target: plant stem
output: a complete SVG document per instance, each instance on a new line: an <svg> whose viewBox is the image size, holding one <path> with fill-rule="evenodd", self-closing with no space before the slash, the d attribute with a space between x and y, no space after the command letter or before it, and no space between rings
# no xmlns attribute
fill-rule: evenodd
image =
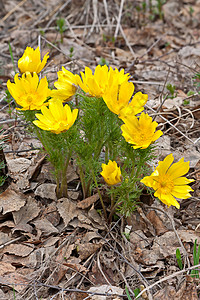
<svg viewBox="0 0 200 300"><path fill-rule="evenodd" d="M79 163L79 167L80 179L82 187L83 195L83 199L87 198L86 197L86 185L84 177L83 169L81 164L80 159L78 159Z"/></svg>
<svg viewBox="0 0 200 300"><path fill-rule="evenodd" d="M141 168L143 165L145 161L146 156L146 152L144 152L143 155L140 155L140 159L137 169L135 176L137 178L141 169Z"/></svg>
<svg viewBox="0 0 200 300"><path fill-rule="evenodd" d="M113 186L111 186L111 211L114 205L115 199L114 200Z"/></svg>
<svg viewBox="0 0 200 300"><path fill-rule="evenodd" d="M64 167L62 171L62 175L61 184L60 188L59 195L64 197L68 197L67 184L67 170L69 163L71 157L72 151L69 151Z"/></svg>
<svg viewBox="0 0 200 300"><path fill-rule="evenodd" d="M102 196L99 190L97 182L96 177L93 170L92 169L92 174L95 185L97 189L97 190L101 203L103 209L104 215L106 221L106 223L108 219L107 218L107 214L105 206L103 201Z"/></svg>
<svg viewBox="0 0 200 300"><path fill-rule="evenodd" d="M116 202L114 206L112 208L108 218L108 223L111 223L112 217L115 212L115 211L117 207L118 206L122 204L124 202L122 201L118 202Z"/></svg>

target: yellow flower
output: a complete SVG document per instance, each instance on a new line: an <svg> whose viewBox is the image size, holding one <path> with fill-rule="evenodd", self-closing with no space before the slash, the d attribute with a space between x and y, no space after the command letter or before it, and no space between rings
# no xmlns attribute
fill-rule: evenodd
<svg viewBox="0 0 200 300"><path fill-rule="evenodd" d="M52 90L51 95L54 98L59 99L63 101L70 100L69 98L75 94L76 92L77 86L76 88L77 82L77 78L74 74L62 67L62 71L60 71L56 74L58 74L58 81L55 82L54 85L57 89L58 90Z"/></svg>
<svg viewBox="0 0 200 300"><path fill-rule="evenodd" d="M18 105L22 107L21 110L40 110L42 106L47 105L43 102L45 102L47 98L50 94L50 90L48 88L48 83L46 77L41 79L39 82L39 76L35 73L32 74L28 72L23 74L22 73L22 78L17 77L20 74L16 74L14 78L14 83L12 83L8 79L7 86L7 87L12 96L15 100Z"/></svg>
<svg viewBox="0 0 200 300"><path fill-rule="evenodd" d="M102 172L99 174L101 174L108 185L114 185L120 182L121 182L121 172L120 167L118 167L116 162L114 161L109 160L108 164L102 164Z"/></svg>
<svg viewBox="0 0 200 300"><path fill-rule="evenodd" d="M21 73L29 72L31 73L35 72L39 74L44 67L49 57L48 53L46 54L45 55L42 61L41 60L40 55L40 51L38 46L35 50L33 48L29 47L27 47L24 52L23 56L18 60L18 67Z"/></svg>
<svg viewBox="0 0 200 300"><path fill-rule="evenodd" d="M114 113L118 115L123 108L127 107L127 106L134 91L134 87L133 83L126 81L125 81L120 84L122 85L115 84L115 83L110 86L104 94L103 97L103 99L106 104L110 110Z"/></svg>
<svg viewBox="0 0 200 300"><path fill-rule="evenodd" d="M131 115L135 115L143 111L144 110L144 106L146 103L148 99L148 95L146 94L142 94L141 92L137 92L132 98L131 102L126 106L120 110L119 115L118 117L123 120L125 121L126 118Z"/></svg>
<svg viewBox="0 0 200 300"><path fill-rule="evenodd" d="M188 179L185 177L181 177L189 171L189 162L184 162L184 158L181 158L179 162L175 163L171 166L174 160L173 154L169 154L164 160L159 162L158 166L153 173L149 176L144 177L141 181L143 183L147 186L153 188L155 191L154 196L159 198L163 203L169 206L173 205L177 208L180 208L180 204L176 201L175 197L179 199L186 199L192 196L188 193L193 190L188 184L194 181L193 179Z"/></svg>
<svg viewBox="0 0 200 300"><path fill-rule="evenodd" d="M128 80L130 77L129 73L125 74L124 73L124 69L122 69L119 71L118 69L114 69L113 71L112 67L110 67L108 75L109 75L108 80L108 89L112 84L116 84L121 85L123 82L128 81Z"/></svg>
<svg viewBox="0 0 200 300"><path fill-rule="evenodd" d="M91 68L85 67L85 73L81 72L81 79L77 74L76 76L77 78L77 82L80 87L84 92L88 93L92 96L97 97L102 97L103 94L108 84L108 68L106 65L102 66L98 65L95 69L94 75L93 76Z"/></svg>
<svg viewBox="0 0 200 300"><path fill-rule="evenodd" d="M76 74L77 82L77 83L83 91L95 97L102 97L107 89L109 89L111 85L115 84L116 86L121 85L124 81L128 81L129 77L130 77L129 74L124 74L124 70L118 71L118 69L113 70L112 68L108 69L107 65L102 66L98 65L95 69L94 74L93 74L91 69L87 67L85 67L85 73L81 72L81 77L77 75Z"/></svg>
<svg viewBox="0 0 200 300"><path fill-rule="evenodd" d="M158 124L158 123L154 121L152 123L152 119L149 115L142 112L139 118L139 119L135 116L129 116L123 121L126 123L121 126L122 132L122 134L127 142L131 144L133 144L133 148L136 149L138 148L145 149L153 142L155 141L163 134L161 130L155 131Z"/></svg>
<svg viewBox="0 0 200 300"><path fill-rule="evenodd" d="M40 128L44 130L50 131L57 134L67 131L74 123L77 117L78 113L78 109L73 109L75 110L71 111L70 106L66 104L64 107L63 104L61 100L50 100L49 103L49 110L46 106L41 108L41 113L43 114L36 114L36 117L39 119L32 122Z"/></svg>

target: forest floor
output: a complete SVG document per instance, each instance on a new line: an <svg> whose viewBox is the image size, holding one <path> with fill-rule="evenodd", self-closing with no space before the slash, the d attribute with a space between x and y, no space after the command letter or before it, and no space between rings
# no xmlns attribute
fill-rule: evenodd
<svg viewBox="0 0 200 300"><path fill-rule="evenodd" d="M139 299L169 300L174 299L191 300L200 299L200 280L191 275L191 270L194 266L194 245L200 245L200 137L199 133L200 119L200 0L137 1L125 0L64 0L2 0L0 4L0 110L0 138L6 137L4 152L7 167L4 171L7 177L0 196L0 300L16 299L31 300L40 299L44 300L133 299L138 291L143 291ZM191 185L194 191L190 199L182 200L180 209L166 207L156 199L144 198L134 213L126 219L120 215L117 221L108 226L97 212L99 206L98 199L93 198L81 205L78 174L72 166L67 175L69 187L71 183L70 199L60 201L56 199L55 184L51 171L51 167L40 147L40 142L26 130L27 125L17 117L13 102L6 96L7 80L13 81L14 71L9 48L9 43L12 50L15 66L27 46L35 48L39 45L43 55L48 52L50 57L43 73L47 76L50 84L57 79L57 72L63 66L77 74L87 66L93 69L100 63L106 63L114 68L123 69L130 74L136 90L148 94L148 100L145 109L150 115L154 116L164 134L158 141L157 150L158 160L172 152L177 162L182 157L191 164L188 178L192 178L196 181ZM182 258L182 270L176 256L179 247Z"/></svg>

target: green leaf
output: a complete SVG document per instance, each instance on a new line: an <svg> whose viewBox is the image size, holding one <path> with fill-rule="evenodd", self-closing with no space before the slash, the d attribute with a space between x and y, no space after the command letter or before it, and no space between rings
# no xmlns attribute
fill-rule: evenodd
<svg viewBox="0 0 200 300"><path fill-rule="evenodd" d="M182 260L179 248L177 248L176 251L176 257L179 268L182 270L183 268Z"/></svg>

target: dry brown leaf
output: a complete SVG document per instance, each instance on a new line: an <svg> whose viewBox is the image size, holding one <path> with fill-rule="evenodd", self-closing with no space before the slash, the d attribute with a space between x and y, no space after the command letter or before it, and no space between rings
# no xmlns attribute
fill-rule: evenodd
<svg viewBox="0 0 200 300"><path fill-rule="evenodd" d="M26 245L20 244L12 244L5 246L3 250L4 254L5 253L13 254L17 256L24 257L28 256L34 249L33 247L30 247Z"/></svg>
<svg viewBox="0 0 200 300"><path fill-rule="evenodd" d="M34 228L30 225L26 223L19 223L19 224L15 226L12 230L12 233L16 232L14 231L19 231L28 233L32 233L33 229Z"/></svg>
<svg viewBox="0 0 200 300"><path fill-rule="evenodd" d="M57 201L55 200L57 200L56 191L56 184L50 183L45 183L40 185L36 188L35 193L36 196L41 196L39 197L53 200Z"/></svg>
<svg viewBox="0 0 200 300"><path fill-rule="evenodd" d="M96 202L99 198L98 192L97 194L95 194L81 201L77 204L77 208L84 209L88 208L90 206Z"/></svg>
<svg viewBox="0 0 200 300"><path fill-rule="evenodd" d="M93 205L90 210L88 212L88 217L93 221L91 222L96 223L95 226L96 224L100 225L104 225L104 220L96 210L96 208L95 210Z"/></svg>
<svg viewBox="0 0 200 300"><path fill-rule="evenodd" d="M1 224L0 225L1 230L2 229L7 227L10 228L14 228L15 226L14 222L12 221L8 221L10 220L6 221Z"/></svg>
<svg viewBox="0 0 200 300"><path fill-rule="evenodd" d="M72 39L67 38L69 39L64 38L63 41L62 45L61 43L60 46L61 50L67 55L69 56L70 54L69 50L72 46L74 50L73 52L74 54L73 58L75 59L79 59L80 57L83 58L81 59L90 57L90 59L94 58L94 53L90 50L87 48L80 45L76 42L72 41Z"/></svg>
<svg viewBox="0 0 200 300"><path fill-rule="evenodd" d="M8 299L8 295L3 292L1 288L0 291L0 299L5 300L9 300L10 296Z"/></svg>
<svg viewBox="0 0 200 300"><path fill-rule="evenodd" d="M71 220L72 220L78 215L79 211L76 207L76 204L70 200L66 198L62 198L58 200L57 207L58 211L60 215L63 219L65 226L67 226Z"/></svg>
<svg viewBox="0 0 200 300"><path fill-rule="evenodd" d="M12 178L15 178L16 174L20 174L26 171L29 167L31 165L31 161L25 158L16 158L14 159L7 159L7 162L9 174Z"/></svg>
<svg viewBox="0 0 200 300"><path fill-rule="evenodd" d="M157 292L154 296L154 300L197 300L199 299L197 293L197 287L195 283L193 282L193 278L191 278L191 276L186 275L186 280L185 278L184 282L177 292L176 291L174 287L168 285L161 290Z"/></svg>
<svg viewBox="0 0 200 300"><path fill-rule="evenodd" d="M141 208L138 207L137 211L136 211L130 215L131 216L127 218L127 221L128 225L133 226L131 227L135 229L133 230L142 230L145 234L147 233L153 235L151 236L155 236L155 230L153 226L149 220L147 218Z"/></svg>
<svg viewBox="0 0 200 300"><path fill-rule="evenodd" d="M107 284L107 281L111 282L110 283L110 284L114 284L115 275L114 274L114 270L110 268L106 269L102 264L101 266L102 270L105 276L103 276L102 272L100 271L99 266L98 267L96 260L92 266L92 270L89 273L89 278L93 283L95 285ZM106 281L105 277L108 279Z"/></svg>
<svg viewBox="0 0 200 300"><path fill-rule="evenodd" d="M7 233L1 232L0 233L0 246L5 244L7 242L11 240L11 238Z"/></svg>
<svg viewBox="0 0 200 300"><path fill-rule="evenodd" d="M199 245L200 243L200 235L196 232L192 230L177 230L178 233L183 243L188 242L186 243L191 243L192 241L193 245L196 239L197 241L197 245Z"/></svg>
<svg viewBox="0 0 200 300"><path fill-rule="evenodd" d="M49 222L53 224L53 226L57 226L60 222L60 216L57 210L56 204L57 203L53 202L47 206L44 210L42 215L41 218L45 217Z"/></svg>
<svg viewBox="0 0 200 300"><path fill-rule="evenodd" d="M81 241L81 243L87 243L94 239L99 239L101 238L100 235L99 236L96 232L92 231L88 231L90 232L86 232L86 233Z"/></svg>
<svg viewBox="0 0 200 300"><path fill-rule="evenodd" d="M51 180L53 182L56 180L52 174L53 168L50 162L45 162L42 166L39 176L37 178L40 182L44 182L46 180ZM71 164L68 166L67 173L67 183L68 183L74 180L79 178L72 165Z"/></svg>
<svg viewBox="0 0 200 300"><path fill-rule="evenodd" d="M116 286L110 285L99 285L101 286L97 285L99 286L91 287L88 291L88 292L97 293L107 294L106 293L112 294L116 294L123 295L124 291L122 288ZM107 298L107 296L100 296L97 295L89 297L94 300L106 300Z"/></svg>
<svg viewBox="0 0 200 300"><path fill-rule="evenodd" d="M115 53L116 51L116 56L117 56L120 62L126 62L130 60L131 60L131 59L133 56L131 52L130 51L126 51L122 49L118 48L116 48Z"/></svg>
<svg viewBox="0 0 200 300"><path fill-rule="evenodd" d="M30 197L27 200L26 205L22 207L19 211L11 213L13 214L13 218L16 225L23 224L27 223L37 217L40 211L40 209L38 205L38 203L34 198Z"/></svg>
<svg viewBox="0 0 200 300"><path fill-rule="evenodd" d="M96 244L90 243L78 244L77 247L78 252L79 256L82 262L83 259L87 259L91 254L95 253L98 249L102 247L103 243L101 242L99 243L94 243Z"/></svg>
<svg viewBox="0 0 200 300"><path fill-rule="evenodd" d="M40 249L39 251L38 249L34 251L27 256L25 257L20 257L15 255L9 254L4 254L2 260L2 261L7 263L11 263L16 266L21 267L21 266L25 266L33 268L36 268L39 264L40 266L40 262L38 258L40 255Z"/></svg>
<svg viewBox="0 0 200 300"><path fill-rule="evenodd" d="M12 265L10 264L12 263L6 262L1 261L0 264L0 276L3 276L9 273L10 273L14 272L16 268Z"/></svg>
<svg viewBox="0 0 200 300"><path fill-rule="evenodd" d="M80 258L72 257L73 258L68 258L70 259L66 260L65 264L64 262L63 265L75 270L76 271L85 273L89 270L86 267L80 264Z"/></svg>
<svg viewBox="0 0 200 300"><path fill-rule="evenodd" d="M155 278L156 275L162 271L165 270L165 265L164 261L158 260L155 264L151 266L147 266L143 265L140 270L144 276L145 278L149 278L150 279Z"/></svg>
<svg viewBox="0 0 200 300"><path fill-rule="evenodd" d="M56 265L58 266L52 265L52 270L53 274L50 279L50 281L49 281L51 285L58 285L59 283L62 279L68 270L68 267L67 267L63 265ZM56 267L56 271L55 269Z"/></svg>
<svg viewBox="0 0 200 300"><path fill-rule="evenodd" d="M76 247L75 244L71 244L71 245L63 247L60 249L58 251L56 258L56 262L62 263L66 262L67 258L68 260L72 252L75 248Z"/></svg>
<svg viewBox="0 0 200 300"><path fill-rule="evenodd" d="M142 249L144 249L144 248L149 246L150 244L150 242L146 235L144 234L142 230L136 230L130 233L130 241L133 246L132 245L133 249L134 249L138 247Z"/></svg>
<svg viewBox="0 0 200 300"><path fill-rule="evenodd" d="M23 193L22 193L12 190L10 187L2 193L0 199L0 211L2 211L2 214L5 214L9 212L18 211L25 205L26 199L26 198Z"/></svg>
<svg viewBox="0 0 200 300"><path fill-rule="evenodd" d="M42 219L33 221L32 223L35 225L36 229L37 229L41 230L43 235L47 236L51 234L57 233L59 232L57 228L53 226L51 222L50 222L45 218Z"/></svg>
<svg viewBox="0 0 200 300"><path fill-rule="evenodd" d="M162 221L155 212L156 211L151 210L147 215L147 217L153 225L156 231L156 234L159 235L163 234L164 233L169 230L164 226L164 225Z"/></svg>
<svg viewBox="0 0 200 300"><path fill-rule="evenodd" d="M40 156L40 158L36 163L34 160L34 165L31 165L28 170L28 174L27 176L29 180L35 180L33 179L37 178L37 176L45 159L47 155L45 154L44 156L43 154L41 158ZM39 153L38 156L40 155Z"/></svg>
<svg viewBox="0 0 200 300"><path fill-rule="evenodd" d="M58 237L50 237L46 239L43 243L43 247L50 247L54 245L58 242L60 238Z"/></svg>
<svg viewBox="0 0 200 300"><path fill-rule="evenodd" d="M72 200L77 200L80 194L79 192L73 191L68 191L68 197Z"/></svg>
<svg viewBox="0 0 200 300"><path fill-rule="evenodd" d="M157 292L154 296L154 300L180 300L180 298L175 298L176 296L176 291L174 287L168 285L161 290L162 291Z"/></svg>
<svg viewBox="0 0 200 300"><path fill-rule="evenodd" d="M14 272L3 276L0 276L0 283L15 289L17 292L21 292L26 289L29 282L26 277L22 275L17 273L18 272Z"/></svg>

